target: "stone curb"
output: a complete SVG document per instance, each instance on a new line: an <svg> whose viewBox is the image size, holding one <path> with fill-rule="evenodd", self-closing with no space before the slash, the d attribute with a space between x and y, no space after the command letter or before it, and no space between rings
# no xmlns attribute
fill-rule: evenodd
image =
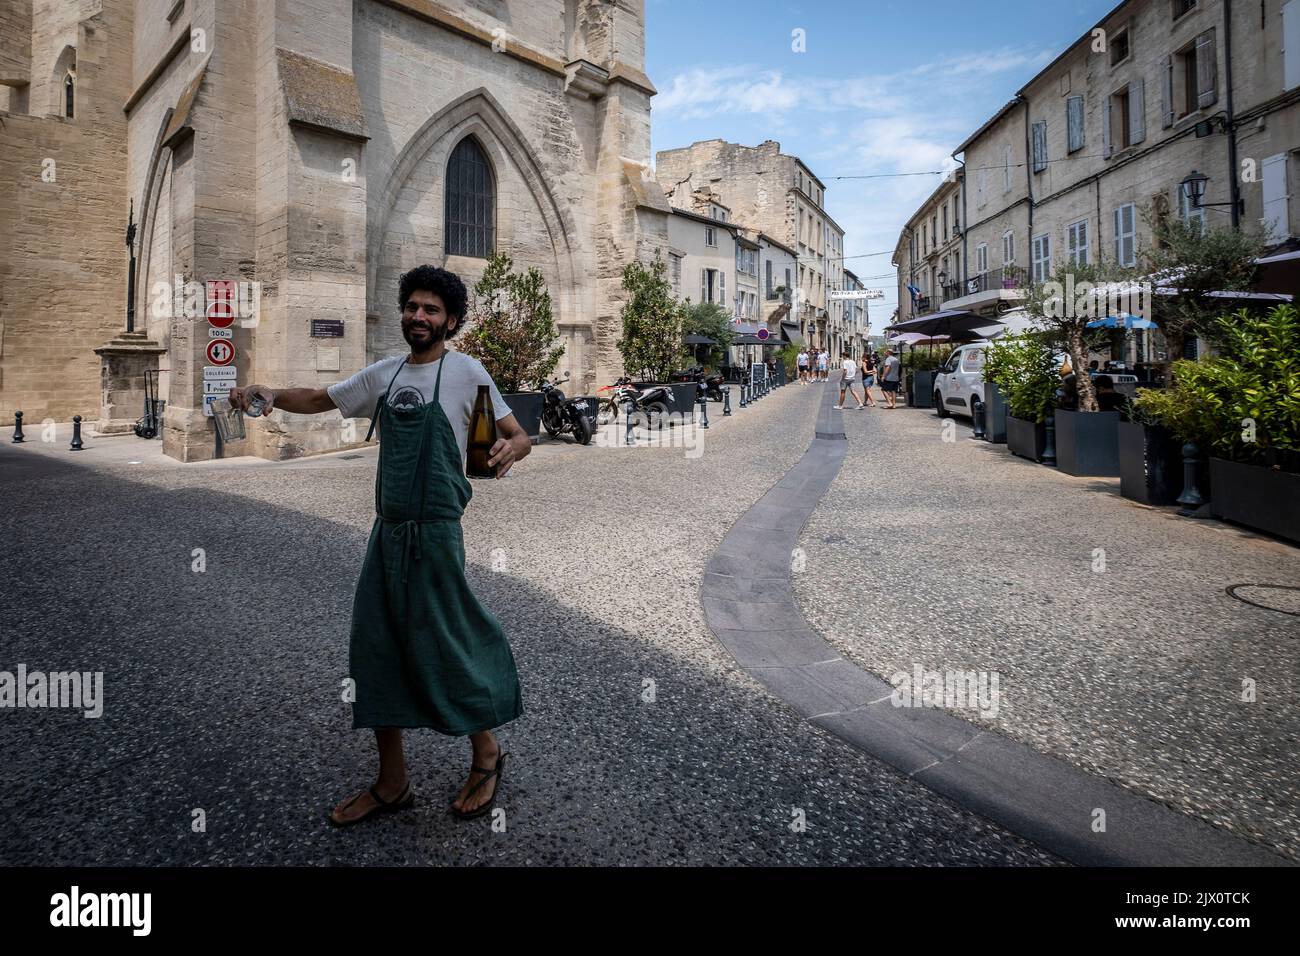
<svg viewBox="0 0 1300 956"><path fill-rule="evenodd" d="M808 720L940 794L1075 864L1098 866L1293 866L1282 856L1005 737L985 730L940 709L893 706L893 686L846 660L809 625L794 600L790 576L800 530L838 474L847 450L841 412L833 408L837 392L827 387L818 414L814 438L803 457L733 525L709 561L700 589L707 626L743 669ZM1105 810L1105 833L1093 832L1094 811Z"/></svg>

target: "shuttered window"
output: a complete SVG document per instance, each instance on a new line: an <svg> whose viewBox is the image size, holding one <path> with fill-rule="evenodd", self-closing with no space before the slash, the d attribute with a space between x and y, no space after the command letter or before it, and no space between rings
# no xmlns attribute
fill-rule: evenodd
<svg viewBox="0 0 1300 956"><path fill-rule="evenodd" d="M1283 32L1284 76L1283 90L1290 90L1300 85L1300 0L1287 0L1282 9Z"/></svg>
<svg viewBox="0 0 1300 956"><path fill-rule="evenodd" d="M1283 242L1290 235L1289 220L1289 199L1287 177L1288 154L1282 153L1265 159L1262 164L1263 194L1263 211L1262 224L1266 233L1273 242Z"/></svg>
<svg viewBox="0 0 1300 956"><path fill-rule="evenodd" d="M1145 87L1144 80L1140 78L1130 84L1127 91L1128 103L1128 140L1126 145L1136 145L1142 143L1145 139L1146 132L1145 121Z"/></svg>
<svg viewBox="0 0 1300 956"><path fill-rule="evenodd" d="M1034 282L1043 282L1047 280L1051 271L1051 243L1050 234L1034 237L1031 244L1032 276Z"/></svg>
<svg viewBox="0 0 1300 956"><path fill-rule="evenodd" d="M1047 151L1047 125L1045 121L1039 121L1032 125L1033 172L1037 173L1042 171L1046 168L1048 160Z"/></svg>
<svg viewBox="0 0 1300 956"><path fill-rule="evenodd" d="M1085 143L1085 123L1084 119L1085 101L1083 96L1070 96L1067 100L1068 151L1072 153L1084 147Z"/></svg>
<svg viewBox="0 0 1300 956"><path fill-rule="evenodd" d="M493 175L485 155L473 137L466 137L453 150L447 167L445 217L447 254L486 258L494 251L495 191Z"/></svg>
<svg viewBox="0 0 1300 956"><path fill-rule="evenodd" d="M1085 265L1089 262L1088 245L1088 225L1087 220L1082 220L1067 226L1067 254L1070 262Z"/></svg>
<svg viewBox="0 0 1300 956"><path fill-rule="evenodd" d="M1198 99L1196 104L1203 109L1211 106L1217 102L1217 61L1215 37L1215 28L1211 28L1197 38L1195 59L1196 67Z"/></svg>
<svg viewBox="0 0 1300 956"><path fill-rule="evenodd" d="M1115 260L1121 267L1132 267L1136 265L1136 204L1126 204L1114 209L1115 245Z"/></svg>

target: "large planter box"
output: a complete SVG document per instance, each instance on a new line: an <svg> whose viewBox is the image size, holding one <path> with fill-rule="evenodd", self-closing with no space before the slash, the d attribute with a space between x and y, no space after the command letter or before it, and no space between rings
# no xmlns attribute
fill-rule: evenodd
<svg viewBox="0 0 1300 956"><path fill-rule="evenodd" d="M1007 443L1007 420L1008 414L1004 394L999 386L992 382L984 382L985 429L986 427L985 440L994 443Z"/></svg>
<svg viewBox="0 0 1300 956"><path fill-rule="evenodd" d="M542 392L505 393L502 396L522 428L535 445L540 440L541 420L545 400Z"/></svg>
<svg viewBox="0 0 1300 956"><path fill-rule="evenodd" d="M1174 504L1181 491L1183 474L1181 444L1163 427L1120 421L1118 425L1118 444L1122 496L1147 505L1162 506Z"/></svg>
<svg viewBox="0 0 1300 956"><path fill-rule="evenodd" d="M1055 415L1055 439L1057 466L1064 473L1076 476L1101 477L1118 477L1120 473L1118 446L1119 412L1082 412L1059 409Z"/></svg>
<svg viewBox="0 0 1300 956"><path fill-rule="evenodd" d="M1037 462L1041 462L1046 444L1046 428L1044 423L1035 423L1008 415L1006 420L1008 450L1013 454Z"/></svg>
<svg viewBox="0 0 1300 956"><path fill-rule="evenodd" d="M932 370L917 370L908 373L909 393L909 403L912 407L921 408L933 408L933 389L935 374Z"/></svg>
<svg viewBox="0 0 1300 956"><path fill-rule="evenodd" d="M1210 483L1215 491L1209 509L1214 516L1300 543L1300 475L1276 470L1259 465L1244 464L1210 457L1209 463Z"/></svg>

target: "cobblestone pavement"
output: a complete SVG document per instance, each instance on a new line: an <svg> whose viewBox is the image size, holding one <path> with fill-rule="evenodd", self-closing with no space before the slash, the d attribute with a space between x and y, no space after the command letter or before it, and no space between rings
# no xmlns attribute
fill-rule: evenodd
<svg viewBox="0 0 1300 956"><path fill-rule="evenodd" d="M995 864L1050 864L1058 861L805 722L736 667L704 625L698 592L704 565L727 529L807 449L821 388L791 385L724 421L716 410L698 458L678 448L616 449L545 443L505 481L479 484L464 523L471 581L512 638L524 686L525 715L500 734L511 756L502 795L507 830L494 833L489 819L462 823L442 812L469 767L466 744L425 730L407 734L408 761L420 802L413 811L342 832L325 825L328 808L373 778L373 737L350 729L349 708L341 702L352 591L372 519L374 452L272 465L241 460L183 467L157 459L156 444L100 438L81 453L0 444L1 549L0 669L104 671L106 704L100 720L65 710L0 711L0 862L7 864ZM793 833L794 807L806 815L807 832ZM206 571L192 571L195 548L205 549ZM196 809L205 812L206 833L192 832Z"/></svg>
<svg viewBox="0 0 1300 956"><path fill-rule="evenodd" d="M954 713L1295 858L1300 856L1300 619L1238 602L1224 591L1232 583L1300 584L1300 550L1219 522L1185 520L1169 510L1142 507L1118 496L1118 479L1077 479L1009 455L1005 447L971 441L969 424L957 419L953 442L944 442L943 423L927 410L844 411L848 453L838 477L800 534L808 569L794 576L796 600L811 623L846 657L887 680L898 672L963 670L997 673L1001 699L996 718L968 708ZM1242 700L1251 681L1256 700Z"/></svg>

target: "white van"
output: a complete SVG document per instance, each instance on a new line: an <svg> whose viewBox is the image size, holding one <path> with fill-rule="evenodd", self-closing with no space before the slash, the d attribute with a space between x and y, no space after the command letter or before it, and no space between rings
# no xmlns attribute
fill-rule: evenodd
<svg viewBox="0 0 1300 956"><path fill-rule="evenodd" d="M988 341L978 341L962 345L954 350L943 365L935 372L933 400L937 415L942 418L954 414L973 416L974 401L983 402L985 351L992 343Z"/></svg>

